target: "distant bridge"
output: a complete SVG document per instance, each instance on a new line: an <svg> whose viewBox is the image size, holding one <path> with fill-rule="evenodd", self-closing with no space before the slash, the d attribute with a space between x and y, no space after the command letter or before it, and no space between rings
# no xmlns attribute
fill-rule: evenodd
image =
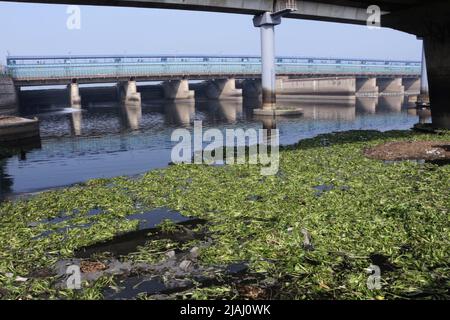
<svg viewBox="0 0 450 320"><path fill-rule="evenodd" d="M98 83L122 81L133 79L139 81L193 79L222 79L226 78L247 79L256 79L261 77L261 58L257 56L227 56L175 55L107 55L103 56L87 55L85 56L8 56L7 61L7 72L12 78L16 86L68 84L74 80L79 83ZM277 57L276 62L276 72L277 76L314 77L347 76L365 76L370 77L385 76L389 77L416 78L421 76L421 61L393 61L338 58L288 57Z"/></svg>
<svg viewBox="0 0 450 320"><path fill-rule="evenodd" d="M370 17L379 15L381 26L391 28L416 35L423 40L424 44L423 67L422 74L424 79L421 91L424 96L429 92L427 86L429 82L429 90L432 112L432 122L435 127L450 129L450 110L448 101L450 100L450 58L450 42L448 38L450 27L450 2L446 0L421 1L415 0L299 0L206 0L202 1L194 0L5 0L9 2L20 2L106 6L174 9L254 15L253 20L253 25L261 30L262 75L263 101L263 109L270 111L276 108L276 87L275 75L280 66L275 66L275 41L274 33L275 27L281 23L281 17L293 19L305 19L366 25L370 21ZM298 72L309 73L302 68ZM179 74L184 74L182 69Z"/></svg>

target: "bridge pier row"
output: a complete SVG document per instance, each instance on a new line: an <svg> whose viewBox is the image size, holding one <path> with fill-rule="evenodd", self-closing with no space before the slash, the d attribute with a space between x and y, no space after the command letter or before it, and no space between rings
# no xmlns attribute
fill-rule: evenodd
<svg viewBox="0 0 450 320"><path fill-rule="evenodd" d="M195 95L195 91L189 90L189 82L186 78L181 80L172 80L163 82L162 86L163 88L164 94L164 98L168 100L193 99Z"/></svg>
<svg viewBox="0 0 450 320"><path fill-rule="evenodd" d="M125 106L141 106L141 95L137 90L137 86L136 82L132 77L129 81L125 82L120 82L117 84L118 96L121 102L125 104Z"/></svg>
<svg viewBox="0 0 450 320"><path fill-rule="evenodd" d="M403 95L405 91L405 89L402 83L402 78L400 77L388 77L382 78L384 77L378 77L377 80L377 86L379 87L380 95Z"/></svg>
<svg viewBox="0 0 450 320"><path fill-rule="evenodd" d="M357 77L356 80L356 96L378 96L379 92L379 88L377 85L377 78L373 77L360 77L362 78Z"/></svg>
<svg viewBox="0 0 450 320"><path fill-rule="evenodd" d="M69 104L71 108L77 109L81 109L81 98L79 88L79 86L75 79L68 85L69 95Z"/></svg>
<svg viewBox="0 0 450 320"><path fill-rule="evenodd" d="M236 82L234 78L228 79L219 79L208 81L205 88L205 94L208 99L217 100L233 99L242 98L242 89L236 89Z"/></svg>

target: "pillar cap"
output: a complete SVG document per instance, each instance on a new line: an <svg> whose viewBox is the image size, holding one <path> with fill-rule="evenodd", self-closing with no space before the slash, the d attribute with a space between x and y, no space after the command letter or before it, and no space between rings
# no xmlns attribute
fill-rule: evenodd
<svg viewBox="0 0 450 320"><path fill-rule="evenodd" d="M281 24L281 16L279 15L273 15L273 14L269 12L265 12L264 14L258 15L253 18L253 23L255 27L260 27L266 25L277 25Z"/></svg>

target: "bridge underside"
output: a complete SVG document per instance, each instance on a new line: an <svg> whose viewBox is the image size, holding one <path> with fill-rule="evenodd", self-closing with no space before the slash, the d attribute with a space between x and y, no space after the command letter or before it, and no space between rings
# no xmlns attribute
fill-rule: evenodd
<svg viewBox="0 0 450 320"><path fill-rule="evenodd" d="M311 1L261 0L224 0L220 1L214 0L12 0L15 2L25 2L55 4L69 4L84 5L107 6L132 7L166 9L185 10L215 12L256 15L266 12L270 12L282 9L290 2L295 2L296 11L289 14L285 17L296 19L309 19L313 20L361 24L365 24L367 20L367 8L371 5L379 5L385 14L393 14L414 8L420 5L421 1L413 0L387 0L335 1L331 0ZM428 1L431 3L436 1Z"/></svg>

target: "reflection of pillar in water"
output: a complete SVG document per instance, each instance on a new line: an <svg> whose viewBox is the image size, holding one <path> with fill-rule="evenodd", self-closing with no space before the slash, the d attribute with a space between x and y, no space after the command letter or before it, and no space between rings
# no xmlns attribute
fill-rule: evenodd
<svg viewBox="0 0 450 320"><path fill-rule="evenodd" d="M217 110L220 117L228 122L232 123L236 121L242 114L242 100L238 101L230 100L225 100L221 101L214 101L212 104L214 105L214 109Z"/></svg>
<svg viewBox="0 0 450 320"><path fill-rule="evenodd" d="M178 102L170 101L164 104L164 108L166 117L166 121L171 124L182 125L190 125L191 121L191 117L195 114L195 106L194 102Z"/></svg>
<svg viewBox="0 0 450 320"><path fill-rule="evenodd" d="M356 102L356 112L360 114L375 114L376 112L376 108L378 101L378 97L357 97Z"/></svg>
<svg viewBox="0 0 450 320"><path fill-rule="evenodd" d="M417 114L419 117L419 123L422 124L429 123L431 119L431 110L429 109L424 109L426 108L419 110L418 109Z"/></svg>
<svg viewBox="0 0 450 320"><path fill-rule="evenodd" d="M418 112L416 108L411 108L407 109L407 114L411 116L417 116L418 114Z"/></svg>
<svg viewBox="0 0 450 320"><path fill-rule="evenodd" d="M276 118L274 117L261 117L260 120L262 123L263 130L264 134L263 135L263 139L265 144L270 144L271 140L276 137L277 131L274 130L277 129L277 125Z"/></svg>
<svg viewBox="0 0 450 320"><path fill-rule="evenodd" d="M70 121L71 123L71 129L72 135L79 136L82 134L82 111L75 111L71 113Z"/></svg>
<svg viewBox="0 0 450 320"><path fill-rule="evenodd" d="M401 112L402 107L404 99L403 95L399 96L384 96L380 97L379 103L377 108L377 112L379 111L390 112L394 112L396 113Z"/></svg>
<svg viewBox="0 0 450 320"><path fill-rule="evenodd" d="M127 128L131 129L132 130L137 130L140 128L140 124L142 116L142 110L141 105L133 103L134 104L124 104L122 107L122 112Z"/></svg>
<svg viewBox="0 0 450 320"><path fill-rule="evenodd" d="M6 163L2 160L0 160L0 189L1 191L0 198L8 193L12 192L13 181L12 177L7 174L7 170L5 170Z"/></svg>

